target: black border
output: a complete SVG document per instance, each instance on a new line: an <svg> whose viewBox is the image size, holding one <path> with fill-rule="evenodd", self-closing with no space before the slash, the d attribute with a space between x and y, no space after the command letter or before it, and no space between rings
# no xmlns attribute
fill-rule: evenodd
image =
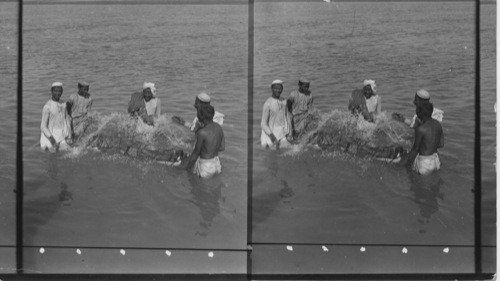
<svg viewBox="0 0 500 281"><path fill-rule="evenodd" d="M248 4L241 1L205 0L133 1L100 1L90 2L94 4L135 4L139 5L156 4L168 4L209 5L213 4L248 5L248 106L248 124L247 211L247 241L248 247L247 274L121 274L24 274L23 269L23 175L22 124L23 116L22 112L23 48L22 32L23 26L23 5L27 4L90 4L86 1L43 1L45 2L31 1L26 3L22 0L18 0L18 41L17 118L16 167L16 274L4 274L0 276L12 280L39 280L40 278L54 280L93 279L126 280L146 280L169 279L187 280L198 279L206 280L265 279L279 280L292 279L316 279L321 280L332 279L355 280L379 280L396 279L405 280L418 279L422 280L451 279L463 280L474 279L493 279L492 273L486 274L482 272L482 262L481 195L482 188L481 181L481 172L480 89L480 4L499 4L494 1L473 0L475 4L476 59L475 92L475 124L474 161L475 165L474 186L474 202L475 234L474 242L475 254L475 273L471 274L320 274L252 274L251 265L252 224L253 128L253 80L254 22L254 0L248 0ZM379 2L469 2L469 0L427 0L419 1L397 0L385 0ZM308 2L304 0L255 0L259 2ZM350 2L364 2L365 0L352 0ZM366 0L368 2L378 2L375 0ZM337 0L337 2L348 2L344 0ZM8 0L4 2L15 2Z"/></svg>

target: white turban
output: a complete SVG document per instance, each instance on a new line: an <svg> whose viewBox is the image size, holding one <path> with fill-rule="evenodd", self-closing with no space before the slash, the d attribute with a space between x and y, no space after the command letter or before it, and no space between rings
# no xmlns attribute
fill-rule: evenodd
<svg viewBox="0 0 500 281"><path fill-rule="evenodd" d="M156 91L155 84L150 82L144 82L143 86L143 90L144 90L148 88L150 89L154 97L156 97Z"/></svg>
<svg viewBox="0 0 500 281"><path fill-rule="evenodd" d="M363 85L365 86L370 85L373 92L376 93L376 85L374 80L364 80Z"/></svg>
<svg viewBox="0 0 500 281"><path fill-rule="evenodd" d="M61 87L64 85L60 82L54 82L52 85L52 87Z"/></svg>
<svg viewBox="0 0 500 281"><path fill-rule="evenodd" d="M209 95L207 94L209 93L204 92L200 92L202 93L198 94L197 98L201 101L203 102L207 102L207 103L211 101L209 100L211 100Z"/></svg>

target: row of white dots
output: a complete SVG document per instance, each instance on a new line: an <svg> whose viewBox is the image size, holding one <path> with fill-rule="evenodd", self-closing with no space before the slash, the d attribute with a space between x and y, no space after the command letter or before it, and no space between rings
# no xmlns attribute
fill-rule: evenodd
<svg viewBox="0 0 500 281"><path fill-rule="evenodd" d="M119 253L122 255L126 256L126 250L124 249L120 249ZM214 257L214 253L212 251L208 252L208 258L212 258ZM165 254L170 257L172 254L172 252L166 249ZM45 250L42 246L39 250L40 254L44 254L45 252ZM79 255L83 254L81 253L83 252L79 249L76 249L76 253Z"/></svg>
<svg viewBox="0 0 500 281"><path fill-rule="evenodd" d="M291 245L287 245L286 248L289 251L293 251L293 246ZM408 249L405 247L403 247L402 252L403 254L407 254L408 253ZM325 246L323 244L322 249L324 252L328 252L330 250ZM451 250L447 247L443 249L443 252L447 254ZM361 246L363 247L360 248L360 252L366 252L366 247Z"/></svg>

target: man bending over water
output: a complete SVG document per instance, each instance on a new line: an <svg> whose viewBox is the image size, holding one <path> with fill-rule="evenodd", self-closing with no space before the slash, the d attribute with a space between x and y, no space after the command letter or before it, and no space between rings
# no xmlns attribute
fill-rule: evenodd
<svg viewBox="0 0 500 281"><path fill-rule="evenodd" d="M363 116L365 120L370 122L374 122L374 118L381 113L381 97L376 94L376 86L375 81L371 80L365 80L363 84L364 85L363 89L357 89L352 92L351 97L349 101L348 109L354 114L359 114Z"/></svg>
<svg viewBox="0 0 500 281"><path fill-rule="evenodd" d="M197 116L198 120L202 123L203 127L196 132L196 143L192 153L187 160L185 166L186 170L191 171L199 176L203 178L209 178L217 174L221 173L221 166L218 155L219 151L225 151L225 143L224 134L221 126L213 121L213 119L215 112L214 108L210 105L205 105L198 106Z"/></svg>
<svg viewBox="0 0 500 281"><path fill-rule="evenodd" d="M147 124L153 126L155 118L159 118L161 113L161 104L159 98L156 98L156 91L155 84L146 82L143 85L143 91L132 94L128 106L128 112L132 116L137 117L141 117L143 121Z"/></svg>
<svg viewBox="0 0 500 281"><path fill-rule="evenodd" d="M426 175L436 170L440 170L440 163L437 151L437 149L444 146L444 136L441 124L436 120L432 118L433 106L429 101L428 103L423 103L417 106L416 113L421 122L419 126L415 128L415 137L414 144L408 156L408 160L407 165L412 167L416 172L422 175Z"/></svg>
<svg viewBox="0 0 500 281"><path fill-rule="evenodd" d="M203 126L201 122L199 121L197 117L195 117L192 123L187 122L181 117L177 116L173 116L172 119L175 122L181 125L183 125L190 129L193 133L197 131ZM210 105L211 99L208 93L204 92L200 92L195 99L194 107L197 111L200 105ZM223 124L224 118L224 114L221 113L217 111L216 110L213 119L213 121L217 123L222 126Z"/></svg>

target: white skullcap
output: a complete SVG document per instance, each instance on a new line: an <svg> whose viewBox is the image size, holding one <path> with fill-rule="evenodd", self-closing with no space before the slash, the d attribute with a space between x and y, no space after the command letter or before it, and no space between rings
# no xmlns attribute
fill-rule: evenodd
<svg viewBox="0 0 500 281"><path fill-rule="evenodd" d="M311 82L307 79L307 78L303 76L303 78L302 76L299 80L299 82L307 84Z"/></svg>
<svg viewBox="0 0 500 281"><path fill-rule="evenodd" d="M426 90L422 89L421 89L416 92L417 96L418 96L423 99L430 99L430 95Z"/></svg>
<svg viewBox="0 0 500 281"><path fill-rule="evenodd" d="M148 88L150 89L154 97L155 95L156 97L156 91L155 84L150 82L144 82L143 86L143 90L147 89Z"/></svg>
<svg viewBox="0 0 500 281"><path fill-rule="evenodd" d="M211 101L209 100L211 100L209 95L207 94L209 93L204 92L200 92L202 93L198 94L197 98L201 101L203 102L207 102L207 103Z"/></svg>
<svg viewBox="0 0 500 281"><path fill-rule="evenodd" d="M64 85L60 82L54 82L53 84L52 82L52 87L61 87Z"/></svg>
<svg viewBox="0 0 500 281"><path fill-rule="evenodd" d="M374 93L376 93L376 85L374 80L364 80L363 85L365 86L370 85L371 88Z"/></svg>
<svg viewBox="0 0 500 281"><path fill-rule="evenodd" d="M283 81L281 80L275 80L271 83L271 87L272 86L276 84L282 85L283 83Z"/></svg>

